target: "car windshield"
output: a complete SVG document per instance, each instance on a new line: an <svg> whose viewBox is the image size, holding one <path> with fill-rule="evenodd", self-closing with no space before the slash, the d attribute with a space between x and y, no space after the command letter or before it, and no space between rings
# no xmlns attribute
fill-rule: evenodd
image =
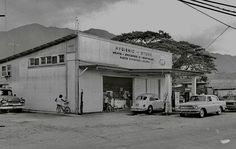
<svg viewBox="0 0 236 149"><path fill-rule="evenodd" d="M12 96L12 91L10 90L0 90L0 96Z"/></svg>
<svg viewBox="0 0 236 149"><path fill-rule="evenodd" d="M190 101L206 101L206 96L192 96L190 99Z"/></svg>
<svg viewBox="0 0 236 149"><path fill-rule="evenodd" d="M138 100L146 100L148 98L145 96L139 96L135 99Z"/></svg>

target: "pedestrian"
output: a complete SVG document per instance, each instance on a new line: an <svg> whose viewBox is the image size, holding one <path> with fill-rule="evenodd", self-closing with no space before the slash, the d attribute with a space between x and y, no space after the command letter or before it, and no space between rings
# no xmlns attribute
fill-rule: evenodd
<svg viewBox="0 0 236 149"><path fill-rule="evenodd" d="M106 111L108 106L108 97L106 93L104 96L104 111Z"/></svg>

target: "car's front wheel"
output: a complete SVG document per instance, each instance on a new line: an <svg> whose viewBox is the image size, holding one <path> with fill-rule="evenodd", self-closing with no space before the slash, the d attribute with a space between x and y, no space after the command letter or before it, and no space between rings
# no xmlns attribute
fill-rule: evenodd
<svg viewBox="0 0 236 149"><path fill-rule="evenodd" d="M148 115L149 114L152 114L153 112L153 107L151 106L149 106L147 110Z"/></svg>
<svg viewBox="0 0 236 149"><path fill-rule="evenodd" d="M203 118L205 116L205 112L204 109L201 109L199 115L200 118Z"/></svg>
<svg viewBox="0 0 236 149"><path fill-rule="evenodd" d="M220 106L217 112L218 115L222 114L222 108Z"/></svg>

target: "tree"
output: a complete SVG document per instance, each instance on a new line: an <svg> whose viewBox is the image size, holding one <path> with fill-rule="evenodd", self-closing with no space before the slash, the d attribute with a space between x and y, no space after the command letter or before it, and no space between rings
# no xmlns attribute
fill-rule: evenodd
<svg viewBox="0 0 236 149"><path fill-rule="evenodd" d="M210 56L208 52L203 48L201 46L190 43L186 41L176 41L167 33L161 30L157 32L147 31L146 32L136 31L122 34L117 36L112 39L113 40L124 42L137 45L159 50L164 51L168 51L174 54L172 59L173 63L173 68L184 70L198 71L202 71L207 73L211 73L212 71L216 71L216 67L214 63L215 57ZM207 77L204 74L201 78L202 81L207 81Z"/></svg>

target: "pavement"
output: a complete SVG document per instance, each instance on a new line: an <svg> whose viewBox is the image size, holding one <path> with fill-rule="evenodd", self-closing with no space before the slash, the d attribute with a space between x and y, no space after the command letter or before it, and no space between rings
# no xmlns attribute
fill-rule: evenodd
<svg viewBox="0 0 236 149"><path fill-rule="evenodd" d="M160 113L156 113L152 115L140 114L133 115L129 112L113 112L111 113L99 113L80 115L61 115L37 113L10 113L0 114L0 148L3 149L82 149L112 149L141 149L145 148L180 149L235 149L236 143L236 112L226 112L221 115L210 115L204 118L199 118L196 116L181 117L177 114L169 115L163 115Z"/></svg>

